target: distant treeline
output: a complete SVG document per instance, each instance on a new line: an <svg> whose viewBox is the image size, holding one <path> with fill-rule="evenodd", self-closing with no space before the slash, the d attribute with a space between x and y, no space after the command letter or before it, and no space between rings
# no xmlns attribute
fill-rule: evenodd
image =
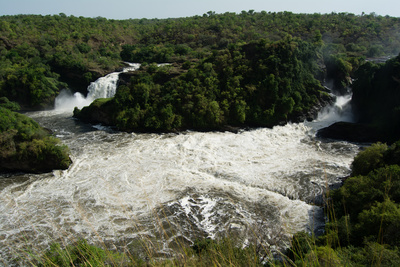
<svg viewBox="0 0 400 267"><path fill-rule="evenodd" d="M190 62L207 57L214 51L228 49L232 45L236 46L264 40L269 44L287 38L297 38L310 43L319 45L320 63L326 65L328 78L342 78L335 84L341 88L347 84L346 76L358 67L363 58L397 54L400 46L400 19L387 16L383 17L373 14L361 16L347 13L315 14L294 14L290 12L270 13L249 11L238 14L233 13L217 14L211 11L201 16L172 19L150 19L108 20L104 18L89 18L69 16L62 14L52 16L30 15L4 16L0 17L0 95L18 102L25 108L42 108L51 105L59 90L66 87L84 92L89 83L99 77L120 67L123 60L141 62Z"/></svg>

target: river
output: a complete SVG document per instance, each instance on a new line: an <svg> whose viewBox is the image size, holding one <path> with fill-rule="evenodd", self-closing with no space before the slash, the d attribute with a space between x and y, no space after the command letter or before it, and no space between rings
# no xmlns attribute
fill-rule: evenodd
<svg viewBox="0 0 400 267"><path fill-rule="evenodd" d="M286 246L291 235L298 231L322 231L324 220L322 208L314 203L320 201L324 188L340 182L340 178L349 175L351 161L359 150L358 145L340 141L324 140L314 137L317 130L349 115L345 112L338 112L351 98L339 97L335 107L327 108L314 122L292 123L271 129L262 128L236 132L199 132L187 131L176 134L162 134L124 133L99 125L87 125L72 118L72 107L77 100L84 104L91 101L80 95L71 96L65 93L59 97L56 110L27 113L43 126L51 129L70 149L73 163L68 170L38 175L34 174L15 174L0 176L0 255L3 260L0 264L8 265L11 258L27 254L28 249L34 254L46 248L53 242L68 244L80 238L111 248L140 250L142 244L150 244L157 255L163 257L172 255L177 244L191 244L195 239L207 237L218 238L227 235L237 238L245 245L251 242L261 242L273 252Z"/></svg>

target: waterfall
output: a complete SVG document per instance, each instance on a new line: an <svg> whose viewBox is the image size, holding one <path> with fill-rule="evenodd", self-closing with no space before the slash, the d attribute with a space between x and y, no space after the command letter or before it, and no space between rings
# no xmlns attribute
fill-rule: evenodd
<svg viewBox="0 0 400 267"><path fill-rule="evenodd" d="M72 94L70 90L66 89L61 91L57 97L55 101L55 110L72 111L76 107L81 108L90 105L95 99L102 98L109 98L115 96L116 90L118 84L119 74L123 72L133 71L137 70L141 65L137 63L126 63L130 66L124 68L121 72L114 72L102 77L91 83L88 87L88 93L86 97L78 92Z"/></svg>
<svg viewBox="0 0 400 267"><path fill-rule="evenodd" d="M346 95L340 96L336 96L336 99L333 105L328 106L322 109L318 116L318 120L322 121L331 122L341 121L352 122L354 120L352 111L350 103L352 98L352 94L351 93Z"/></svg>
<svg viewBox="0 0 400 267"><path fill-rule="evenodd" d="M317 117L314 121L310 122L305 122L306 125L311 127L312 129L311 133L314 134L319 130L340 121L347 122L354 122L354 118L351 106L352 93L350 91L348 94L341 96L335 96L335 100L332 104L327 106L320 110Z"/></svg>
<svg viewBox="0 0 400 267"><path fill-rule="evenodd" d="M155 134L112 132L105 129L94 130L72 120L69 113L53 111L32 112L27 114L53 132L71 151L72 164L69 169L45 174L34 174L0 175L0 264L12 262L16 252L36 248L40 251L48 248L54 241L67 244L78 237L86 239L90 243L103 242L107 245L123 250L127 244L145 244L149 240L160 255L171 255L177 240L192 241L206 237L219 238L229 234L248 243L262 242L264 246L276 251L286 247L293 233L300 231L317 232L322 231L324 224L324 209L316 204L327 186L341 182L340 178L349 175L351 162L359 150L358 145L341 141L325 141L314 137L316 131L336 121L351 120L350 105L351 95L337 97L335 104L322 110L315 121L242 131L237 134L229 132L199 132L189 131L178 134ZM120 71L99 79L89 86L87 96L62 92L56 100L56 108L71 111L74 106L83 107L99 97L110 97L114 95ZM126 71L138 69L139 64L132 64Z"/></svg>

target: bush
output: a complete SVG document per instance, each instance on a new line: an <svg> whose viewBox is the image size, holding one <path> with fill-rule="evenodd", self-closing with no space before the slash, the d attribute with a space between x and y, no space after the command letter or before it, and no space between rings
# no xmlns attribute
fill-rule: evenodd
<svg viewBox="0 0 400 267"><path fill-rule="evenodd" d="M373 241L377 240L382 243L392 245L396 245L400 244L400 233L398 230L400 226L400 206L392 201L388 197L382 202L378 202L373 205L370 209L364 210L359 214L358 223L355 228L355 235L365 238L366 240Z"/></svg>
<svg viewBox="0 0 400 267"><path fill-rule="evenodd" d="M233 240L228 238L224 238L223 240L217 241L209 239L205 239L196 241L192 248L194 252L198 257L195 266L216 266L214 265L223 266L256 266L261 265L255 247L252 246L244 248L240 248L236 245L239 244Z"/></svg>
<svg viewBox="0 0 400 267"><path fill-rule="evenodd" d="M26 116L1 107L0 108L0 171L13 171L42 172L47 172L56 169L66 169L71 163L69 156L69 150L67 146L59 144L59 140L52 136L50 136L48 131L41 127L33 120Z"/></svg>
<svg viewBox="0 0 400 267"><path fill-rule="evenodd" d="M352 166L352 176L363 175L367 175L371 171L375 169L383 166L384 162L383 163L384 153L387 151L388 147L386 144L379 143L375 143L358 154L354 159Z"/></svg>
<svg viewBox="0 0 400 267"><path fill-rule="evenodd" d="M366 176L357 176L348 178L342 187L332 193L332 197L335 208L335 212L339 215L338 218L347 214L349 215L353 223L357 222L357 217L359 213L366 209L369 210L376 201L381 202L387 197L397 202L400 201L400 166L396 165L392 165L377 169L371 172Z"/></svg>
<svg viewBox="0 0 400 267"><path fill-rule="evenodd" d="M58 243L51 245L49 250L39 260L39 266L58 266L62 267L73 266L120 266L126 263L127 259L124 255L107 251L95 246L88 244L86 240L79 240L76 244L67 246L66 248L62 249Z"/></svg>
<svg viewBox="0 0 400 267"><path fill-rule="evenodd" d="M8 109L12 111L16 111L20 110L20 105L18 103L7 100L9 99L5 97L0 97L0 107L2 107L6 109Z"/></svg>

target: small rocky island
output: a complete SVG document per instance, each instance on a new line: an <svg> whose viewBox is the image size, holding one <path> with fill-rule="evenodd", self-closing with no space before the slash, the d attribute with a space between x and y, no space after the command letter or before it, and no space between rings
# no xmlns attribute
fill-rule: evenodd
<svg viewBox="0 0 400 267"><path fill-rule="evenodd" d="M0 101L0 172L21 172L38 173L49 172L55 169L67 169L72 162L69 156L69 150L67 146L61 145L59 140L51 135L50 131L42 127L32 119L22 114L13 111L2 106L1 104L9 106L11 105L4 97Z"/></svg>

